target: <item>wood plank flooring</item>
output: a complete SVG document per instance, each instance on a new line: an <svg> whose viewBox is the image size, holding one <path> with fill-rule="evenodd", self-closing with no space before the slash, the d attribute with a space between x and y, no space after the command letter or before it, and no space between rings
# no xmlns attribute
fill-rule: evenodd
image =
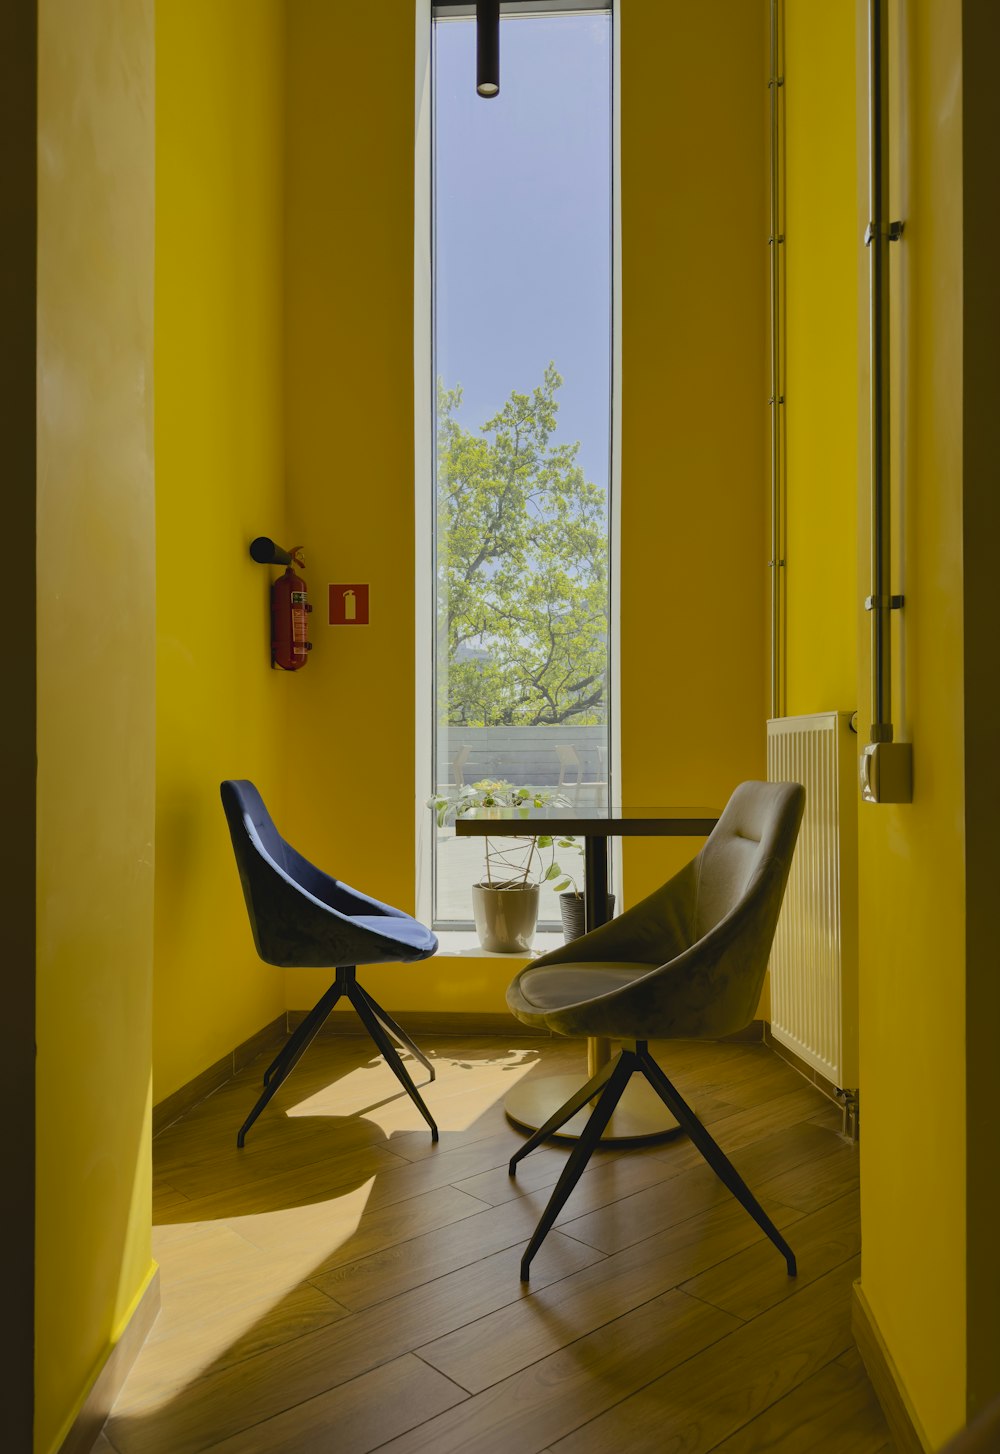
<svg viewBox="0 0 1000 1454"><path fill-rule="evenodd" d="M508 1177L507 1160L523 1139L503 1115L502 1096L519 1078L583 1068L583 1046L538 1039L427 1043L438 1077L423 1093L442 1130L438 1145L367 1039L337 1036L317 1041L237 1152L235 1133L255 1097L265 1060L253 1064L154 1140L154 1251L161 1268L162 1311L103 1431L114 1454L290 1454L436 1451L440 1454L594 1454L612 1447L633 1454L890 1454L891 1439L849 1334L850 1290L860 1251L857 1149L839 1136L839 1114L764 1045L677 1042L651 1047L796 1250L800 1276L790 1280L783 1260L686 1139L597 1153L521 1284L519 1258L568 1154L558 1142L534 1152Z"/></svg>

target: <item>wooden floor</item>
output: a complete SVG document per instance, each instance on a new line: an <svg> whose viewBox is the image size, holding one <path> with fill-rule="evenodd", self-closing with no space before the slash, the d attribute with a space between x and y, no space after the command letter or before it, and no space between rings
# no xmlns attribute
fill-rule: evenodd
<svg viewBox="0 0 1000 1454"><path fill-rule="evenodd" d="M676 1043L658 1048L660 1061L711 1129L797 1252L798 1279L686 1140L598 1153L533 1264L530 1286L519 1283L518 1260L567 1154L559 1145L537 1151L509 1178L505 1163L523 1138L505 1121L501 1097L521 1077L582 1067L583 1046L540 1039L427 1044L438 1073L425 1095L442 1129L436 1146L367 1039L339 1036L318 1040L237 1153L234 1133L255 1098L263 1063L256 1063L156 1139L154 1252L161 1266L163 1309L101 1437L102 1454L175 1454L208 1449L240 1454L433 1450L437 1454L588 1454L607 1450L734 1454L876 1454L892 1445L849 1334L850 1287L859 1272L858 1150L840 1137L837 1110L762 1045Z"/></svg>

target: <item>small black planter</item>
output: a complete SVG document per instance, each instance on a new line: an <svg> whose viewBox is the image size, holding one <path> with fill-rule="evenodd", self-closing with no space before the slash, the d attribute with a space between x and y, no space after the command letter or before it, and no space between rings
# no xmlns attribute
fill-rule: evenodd
<svg viewBox="0 0 1000 1454"><path fill-rule="evenodd" d="M568 943L584 934L585 930L585 903L583 895L571 892L560 893L560 908L564 937L564 942ZM607 907L606 918L610 919L614 914L615 896L609 893L606 901Z"/></svg>

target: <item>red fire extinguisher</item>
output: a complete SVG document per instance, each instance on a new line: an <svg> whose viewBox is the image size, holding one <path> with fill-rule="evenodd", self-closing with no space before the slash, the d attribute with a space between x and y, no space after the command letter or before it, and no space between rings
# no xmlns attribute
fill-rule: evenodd
<svg viewBox="0 0 1000 1454"><path fill-rule="evenodd" d="M308 639L308 614L313 608L307 601L307 584L294 570L294 566L304 567L300 552L303 547L295 547L289 552L292 562L271 586L272 646L272 666L288 671L298 670L306 664L311 645Z"/></svg>

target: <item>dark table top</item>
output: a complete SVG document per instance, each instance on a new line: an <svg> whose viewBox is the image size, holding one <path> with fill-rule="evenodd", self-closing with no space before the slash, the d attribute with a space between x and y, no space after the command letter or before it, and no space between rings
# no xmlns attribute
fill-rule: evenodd
<svg viewBox="0 0 1000 1454"><path fill-rule="evenodd" d="M713 830L720 815L719 810L703 807L637 807L617 805L602 807L576 807L563 805L499 810L502 816L492 816L497 810L475 810L455 818L457 836L527 836L533 833L593 837L646 836L706 836Z"/></svg>

